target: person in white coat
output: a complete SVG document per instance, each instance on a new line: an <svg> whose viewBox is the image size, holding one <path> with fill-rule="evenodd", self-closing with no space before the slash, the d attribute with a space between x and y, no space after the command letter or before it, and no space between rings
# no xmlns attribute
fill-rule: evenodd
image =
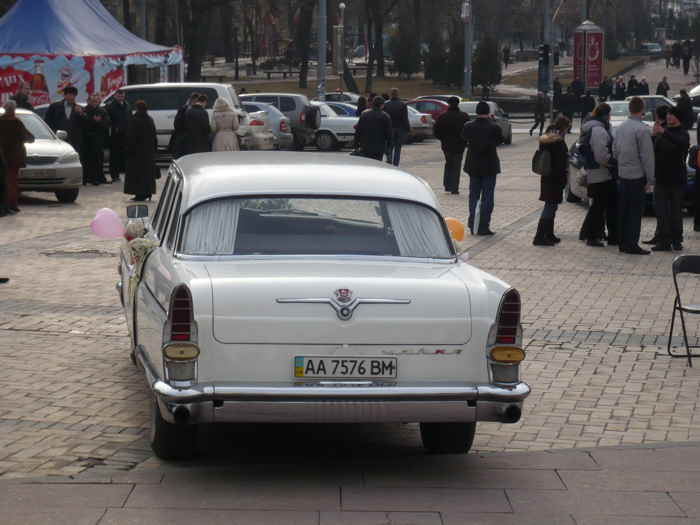
<svg viewBox="0 0 700 525"><path fill-rule="evenodd" d="M236 132L239 127L239 120L238 115L225 99L218 97L214 104L213 109L212 131L214 132L214 136L212 146L212 151L239 151L240 148Z"/></svg>

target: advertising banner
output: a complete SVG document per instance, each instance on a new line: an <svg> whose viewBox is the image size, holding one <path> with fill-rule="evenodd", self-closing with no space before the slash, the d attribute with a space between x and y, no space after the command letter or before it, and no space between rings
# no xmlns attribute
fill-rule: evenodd
<svg viewBox="0 0 700 525"><path fill-rule="evenodd" d="M586 72L585 81L586 87L590 89L597 88L602 81L603 77L604 38L604 34L597 32L590 32L586 34Z"/></svg>
<svg viewBox="0 0 700 525"><path fill-rule="evenodd" d="M97 92L104 97L126 83L125 66L133 64L151 67L163 67L181 62L182 58L181 49L175 48L171 52L129 55L123 57L113 56L86 56L23 54L10 54L0 55L0 105L17 92L18 87L23 84L28 86L30 103L35 106L45 104L62 99L64 87L73 86L78 89L78 101L85 101L90 94Z"/></svg>

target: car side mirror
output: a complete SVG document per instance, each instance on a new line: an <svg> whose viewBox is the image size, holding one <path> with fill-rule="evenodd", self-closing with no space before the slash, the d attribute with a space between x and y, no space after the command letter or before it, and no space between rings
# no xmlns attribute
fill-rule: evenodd
<svg viewBox="0 0 700 525"><path fill-rule="evenodd" d="M136 219L147 218L149 213L148 205L143 204L136 204L127 206L126 210L128 219Z"/></svg>
<svg viewBox="0 0 700 525"><path fill-rule="evenodd" d="M65 141L68 139L68 132L64 130L57 130L56 135L58 139Z"/></svg>

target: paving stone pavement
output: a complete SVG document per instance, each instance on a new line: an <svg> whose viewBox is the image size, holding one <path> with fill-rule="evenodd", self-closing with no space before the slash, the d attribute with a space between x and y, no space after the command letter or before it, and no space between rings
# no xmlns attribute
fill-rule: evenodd
<svg viewBox="0 0 700 525"><path fill-rule="evenodd" d="M700 440L700 420L696 415L700 373L664 353L673 299L670 266L674 254L633 257L609 248L591 250L576 239L586 209L579 205L563 203L557 218L557 230L564 242L556 248L533 248L531 241L539 214L538 179L527 172L536 139L516 133L513 145L501 148L504 172L499 178L493 224L495 238L469 237L464 244L471 262L515 285L523 293L525 338L528 355L522 375L534 387L521 422L514 425L480 424L474 450L480 452L529 451L635 444L681 443ZM99 207L122 209L128 202L118 185L84 188L76 205L60 205L36 192L23 197L21 214L0 220L0 273L12 279L0 288L0 355L6 372L0 380L0 478L54 475L75 476L85 472L98 475L135 469L154 472L167 466L153 458L146 444L149 404L143 377L129 364L127 336L114 289L118 244L94 238L86 227ZM202 429L202 456L194 465L228 462L264 463L271 458L296 465L305 461L422 457L417 425L267 427L263 425ZM437 191L446 215L465 219L466 178L458 197L441 192L442 154L434 141L404 148L403 168L425 179ZM686 251L700 252L700 242L686 219ZM685 287L689 300L700 301L698 282L690 280ZM691 321L690 329L694 342L700 337L700 324ZM654 219L644 218L644 235L652 235Z"/></svg>

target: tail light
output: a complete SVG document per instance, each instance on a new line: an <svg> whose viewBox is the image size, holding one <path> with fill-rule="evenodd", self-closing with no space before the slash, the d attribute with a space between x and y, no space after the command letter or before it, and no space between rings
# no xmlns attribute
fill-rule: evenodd
<svg viewBox="0 0 700 525"><path fill-rule="evenodd" d="M519 380L519 364L525 357L525 352L520 348L522 341L522 333L520 325L521 311L521 301L519 293L514 289L510 289L502 297L498 312L496 321L489 335L487 353L493 382L510 384L515 383Z"/></svg>
<svg viewBox="0 0 700 525"><path fill-rule="evenodd" d="M200 352L197 342L197 326L194 320L193 303L191 293L187 286L179 285L173 292L167 319L164 329L162 350L166 380L175 386L189 386L196 380L197 362Z"/></svg>
<svg viewBox="0 0 700 525"><path fill-rule="evenodd" d="M281 132L285 133L289 130L287 122L285 120L281 120L279 126L280 133Z"/></svg>
<svg viewBox="0 0 700 525"><path fill-rule="evenodd" d="M265 124L265 122L261 120L257 119L252 119L249 124L251 126L264 126Z"/></svg>
<svg viewBox="0 0 700 525"><path fill-rule="evenodd" d="M306 120L306 116L305 111L302 111L300 114L300 121L303 125L304 124Z"/></svg>
<svg viewBox="0 0 700 525"><path fill-rule="evenodd" d="M427 115L426 117L425 115L421 117L421 122L424 124L428 124L428 120Z"/></svg>

